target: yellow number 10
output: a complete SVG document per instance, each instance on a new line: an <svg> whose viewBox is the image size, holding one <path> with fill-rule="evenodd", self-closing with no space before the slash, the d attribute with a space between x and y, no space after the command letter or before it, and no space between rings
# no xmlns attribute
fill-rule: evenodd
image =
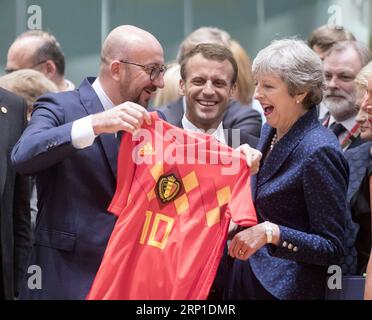
<svg viewBox="0 0 372 320"><path fill-rule="evenodd" d="M162 250L163 250L166 245L169 235L173 225L174 219L159 213L156 213L154 221L147 244L158 248ZM153 213L150 211L146 211L146 217L141 236L140 240L140 244L145 244L145 240L147 236L152 216ZM155 238L158 228L160 221L166 222L167 224L165 232L163 237L161 241L160 242L155 240Z"/></svg>

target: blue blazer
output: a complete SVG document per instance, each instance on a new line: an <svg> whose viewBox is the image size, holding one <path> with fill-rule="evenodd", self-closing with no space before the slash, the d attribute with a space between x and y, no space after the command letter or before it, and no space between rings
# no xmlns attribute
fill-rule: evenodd
<svg viewBox="0 0 372 320"><path fill-rule="evenodd" d="M259 250L249 259L243 262L235 260L233 272L238 275L244 270L244 264L249 263L257 279L268 292L280 299L323 299L325 294L327 267L333 264L338 264L344 252L343 248L347 207L348 166L336 137L318 122L316 108L312 108L296 122L292 128L275 146L273 150L261 164L260 172L252 179L252 189L255 206L260 222L269 221L279 225L281 238L278 246L268 245ZM262 131L258 149L266 155L275 132L273 128L266 124Z"/></svg>
<svg viewBox="0 0 372 320"><path fill-rule="evenodd" d="M37 175L38 207L38 215L35 234L35 241L28 265L36 265L41 267L42 275L42 289L29 289L27 280L32 274L26 274L20 294L20 299L84 299L87 294L102 259L106 245L116 220L115 216L106 211L114 194L116 183L116 169L119 144L114 134L105 134L96 138L92 146L81 150L75 149L71 142L71 130L73 121L91 114L103 111L103 107L91 86L94 78L84 80L78 90L42 96L36 103L32 118L27 128L12 151L12 162L18 172L30 175Z"/></svg>

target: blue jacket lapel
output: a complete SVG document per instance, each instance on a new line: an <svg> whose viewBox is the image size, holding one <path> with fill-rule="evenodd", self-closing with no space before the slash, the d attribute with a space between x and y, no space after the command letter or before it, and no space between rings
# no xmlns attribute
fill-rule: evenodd
<svg viewBox="0 0 372 320"><path fill-rule="evenodd" d="M93 114L98 113L104 111L103 107L99 99L91 85L94 82L95 78L86 78L81 85L78 90L79 91L82 103L88 114ZM116 138L114 134L102 134L97 138L99 143L101 144L105 155L109 163L115 178L117 177L117 161L119 146L119 142Z"/></svg>
<svg viewBox="0 0 372 320"><path fill-rule="evenodd" d="M261 169L254 179L252 179L252 190L254 190L254 198L255 194L256 188L262 185L275 175L275 174L281 167L287 158L301 141L306 134L306 133L319 124L317 117L316 109L312 108L296 122L289 132L281 139L276 143L273 150L265 160L261 160ZM265 125L261 134L261 138L257 148L263 153L264 157L269 148L270 144L275 132L273 128L266 124Z"/></svg>

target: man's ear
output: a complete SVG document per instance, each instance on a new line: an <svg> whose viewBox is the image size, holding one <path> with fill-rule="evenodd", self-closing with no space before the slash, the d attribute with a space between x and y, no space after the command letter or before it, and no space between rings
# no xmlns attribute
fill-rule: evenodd
<svg viewBox="0 0 372 320"><path fill-rule="evenodd" d="M231 99L234 95L236 93L237 87L237 83L235 83L235 84L231 86L229 94L229 98Z"/></svg>
<svg viewBox="0 0 372 320"><path fill-rule="evenodd" d="M120 79L120 73L123 72L121 68L121 63L119 61L115 60L110 63L110 73L113 79L119 81Z"/></svg>
<svg viewBox="0 0 372 320"><path fill-rule="evenodd" d="M57 68L54 62L55 61L49 60L48 59L45 63L45 68L44 66L45 74L48 77L53 77L57 72Z"/></svg>
<svg viewBox="0 0 372 320"><path fill-rule="evenodd" d="M182 78L181 80L180 78L179 83L179 91L178 91L181 96L185 96L185 83Z"/></svg>

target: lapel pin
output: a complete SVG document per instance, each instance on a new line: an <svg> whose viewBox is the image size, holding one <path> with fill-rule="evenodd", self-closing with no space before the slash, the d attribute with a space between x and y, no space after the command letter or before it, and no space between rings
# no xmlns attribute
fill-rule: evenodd
<svg viewBox="0 0 372 320"><path fill-rule="evenodd" d="M2 113L6 114L8 111L6 107L3 106L0 108Z"/></svg>

